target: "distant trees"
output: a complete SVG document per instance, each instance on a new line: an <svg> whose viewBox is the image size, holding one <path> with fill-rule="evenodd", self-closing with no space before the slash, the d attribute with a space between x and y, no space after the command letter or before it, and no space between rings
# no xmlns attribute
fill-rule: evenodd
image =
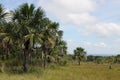
<svg viewBox="0 0 120 80"><path fill-rule="evenodd" d="M112 69L112 65L114 62L114 57L113 56L109 56L108 58L107 56L107 60L109 64L109 69Z"/></svg>
<svg viewBox="0 0 120 80"><path fill-rule="evenodd" d="M78 64L80 65L80 62L85 59L86 59L86 52L82 47L78 47L74 50L74 54L77 60L78 60Z"/></svg>
<svg viewBox="0 0 120 80"><path fill-rule="evenodd" d="M116 56L115 57L115 61L116 63L120 63L120 54Z"/></svg>
<svg viewBox="0 0 120 80"><path fill-rule="evenodd" d="M103 60L105 59L101 57L99 57L95 59L95 61L97 64L101 64L105 62Z"/></svg>
<svg viewBox="0 0 120 80"><path fill-rule="evenodd" d="M87 57L87 61L90 62L94 62L95 60L95 56L92 55L88 55Z"/></svg>

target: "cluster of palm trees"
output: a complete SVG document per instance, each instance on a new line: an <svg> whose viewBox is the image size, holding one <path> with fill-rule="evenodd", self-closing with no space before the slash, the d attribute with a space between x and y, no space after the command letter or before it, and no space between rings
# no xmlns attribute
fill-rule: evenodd
<svg viewBox="0 0 120 80"><path fill-rule="evenodd" d="M51 62L51 58L56 60L57 61L59 57L63 57L67 52L67 46L66 42L62 40L63 32L62 30L59 30L59 24L55 22L53 22L47 18L43 10L39 7L40 8L34 8L36 7L32 4L30 4L24 3L16 9L7 13L0 3L0 59L4 61L4 60L17 59L18 59L19 62L21 60L23 67L23 71L26 72L27 72L27 68L28 62L32 61L34 57L35 58L39 59L43 62L41 63L45 68L47 63Z"/></svg>

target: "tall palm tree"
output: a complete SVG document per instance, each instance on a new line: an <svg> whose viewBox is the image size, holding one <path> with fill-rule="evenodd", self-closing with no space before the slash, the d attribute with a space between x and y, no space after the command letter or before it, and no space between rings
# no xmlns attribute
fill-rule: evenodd
<svg viewBox="0 0 120 80"><path fill-rule="evenodd" d="M22 5L20 7L14 11L13 12L13 21L17 23L18 27L17 29L19 36L21 45L21 49L23 44L24 46L24 55L23 53L24 58L23 69L26 73L27 71L27 58L30 52L29 51L33 46L36 40L34 39L36 39L40 40L41 36L40 37L41 33L41 30L40 32L41 26L39 25L44 25L45 23L44 17L44 13L41 8L35 9L34 5L32 4L30 5L26 3Z"/></svg>
<svg viewBox="0 0 120 80"><path fill-rule="evenodd" d="M18 35L19 41L18 39L20 46L21 44L21 49L23 49L23 59L24 57L23 69L26 73L27 71L27 65L28 57L30 54L30 50L33 49L35 44L37 44L41 45L40 49L41 49L42 56L44 57L43 60L43 64L45 68L47 61L47 56L51 54L56 46L56 45L58 46L62 38L63 32L64 31L58 30L58 28L59 24L54 22L53 22L46 17L44 12L40 7L36 9L35 8L33 4L29 5L26 3L20 6L20 7L13 11L13 22L15 22L17 26L16 29L16 31Z"/></svg>

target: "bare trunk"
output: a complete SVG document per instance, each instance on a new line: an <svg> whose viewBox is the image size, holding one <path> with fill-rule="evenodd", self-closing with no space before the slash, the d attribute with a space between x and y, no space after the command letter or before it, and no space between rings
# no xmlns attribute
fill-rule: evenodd
<svg viewBox="0 0 120 80"><path fill-rule="evenodd" d="M23 64L23 71L26 72L28 71L28 60L27 62L29 55L28 57L29 52L29 48L30 40L28 39L24 44L25 47L24 52L24 56L23 54L24 59Z"/></svg>
<svg viewBox="0 0 120 80"><path fill-rule="evenodd" d="M109 67L109 69L112 69L112 64L110 64Z"/></svg>
<svg viewBox="0 0 120 80"><path fill-rule="evenodd" d="M45 50L44 57L44 61L43 64L45 70L46 67L46 52Z"/></svg>
<svg viewBox="0 0 120 80"><path fill-rule="evenodd" d="M10 51L8 47L6 50L6 60L10 59L9 58L9 55Z"/></svg>
<svg viewBox="0 0 120 80"><path fill-rule="evenodd" d="M4 60L4 54L2 53L1 59Z"/></svg>
<svg viewBox="0 0 120 80"><path fill-rule="evenodd" d="M80 64L81 58L79 56L78 61L79 66Z"/></svg>
<svg viewBox="0 0 120 80"><path fill-rule="evenodd" d="M80 59L79 61L79 66L80 64Z"/></svg>
<svg viewBox="0 0 120 80"><path fill-rule="evenodd" d="M26 72L28 71L27 64L27 54L26 56L27 52L25 49L23 55L24 53L23 57L24 57L23 61L24 59L23 64L23 71Z"/></svg>

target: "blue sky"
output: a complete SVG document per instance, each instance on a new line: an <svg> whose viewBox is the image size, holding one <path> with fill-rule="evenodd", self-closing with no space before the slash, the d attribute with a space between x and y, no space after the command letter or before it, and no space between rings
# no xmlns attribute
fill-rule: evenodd
<svg viewBox="0 0 120 80"><path fill-rule="evenodd" d="M54 21L59 22L60 26L60 30L61 28L64 32L64 34L63 39L68 42L67 43L68 47L68 51L69 53L73 53L73 49L80 46L84 48L87 52L89 56L89 54L100 55L113 55L120 54L120 44L119 46L120 40L120 9L120 0L0 0L0 2L7 10L11 10L15 9L21 4L26 2L30 4L32 3L37 7L41 6L44 10L49 18Z"/></svg>

